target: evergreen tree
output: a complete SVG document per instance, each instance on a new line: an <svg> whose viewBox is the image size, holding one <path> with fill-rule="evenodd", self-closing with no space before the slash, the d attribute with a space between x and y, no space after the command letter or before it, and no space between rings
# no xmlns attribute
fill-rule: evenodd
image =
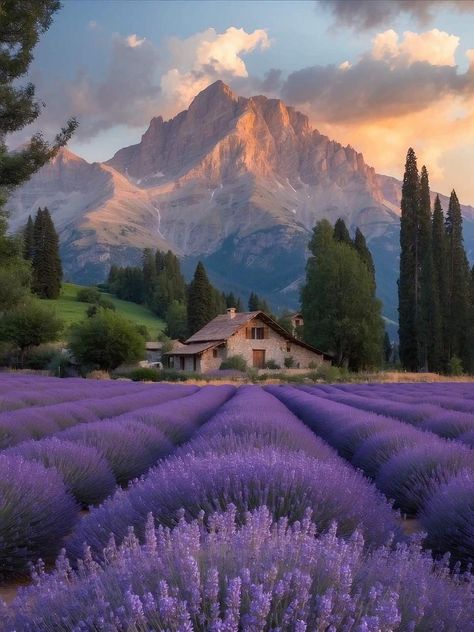
<svg viewBox="0 0 474 632"><path fill-rule="evenodd" d="M32 260L34 256L35 249L34 238L34 223L32 219L31 215L29 215L23 234L23 255L26 260Z"/></svg>
<svg viewBox="0 0 474 632"><path fill-rule="evenodd" d="M404 368L415 372L419 365L418 338L417 328L419 304L419 238L418 226L419 204L419 178L415 151L410 147L407 154L402 190L401 205L400 238L400 273L398 285L399 303L399 343L400 359Z"/></svg>
<svg viewBox="0 0 474 632"><path fill-rule="evenodd" d="M52 220L49 210L45 207L44 209L38 209L34 224L34 254L32 262L33 272L32 289L40 298L57 299L60 295L62 275L62 266L59 251L59 239Z"/></svg>
<svg viewBox="0 0 474 632"><path fill-rule="evenodd" d="M166 330L168 336L172 339L184 339L187 335L187 314L186 305L176 300L174 300L168 307L165 320L167 325Z"/></svg>
<svg viewBox="0 0 474 632"><path fill-rule="evenodd" d="M357 227L356 230L353 244L355 249L367 267L371 276L373 282L373 286L374 294L376 289L375 268L372 255L367 245L365 237L361 230Z"/></svg>
<svg viewBox="0 0 474 632"><path fill-rule="evenodd" d="M250 294L248 302L248 308L250 312L254 311L258 311L258 302L259 300L257 295L252 291Z"/></svg>
<svg viewBox="0 0 474 632"><path fill-rule="evenodd" d="M215 307L215 302L214 289L210 282L203 264L199 262L196 268L193 279L190 284L188 294L187 314L188 324L188 332L191 336L207 324L216 315L214 311Z"/></svg>
<svg viewBox="0 0 474 632"><path fill-rule="evenodd" d="M147 248L143 251L142 267L144 294L144 298L146 305L150 307L152 304L154 295L156 291L157 281L156 258L151 249Z"/></svg>
<svg viewBox="0 0 474 632"><path fill-rule="evenodd" d="M374 297L372 278L366 265L353 247L335 240L333 228L325 219L316 224L309 246L312 255L308 260L306 270L306 282L302 290L302 309L304 320L304 336L306 341L320 348L333 353L337 364L354 370L379 365L382 355L383 323L381 316L381 303Z"/></svg>
<svg viewBox="0 0 474 632"><path fill-rule="evenodd" d="M451 194L446 219L447 249L448 283L448 308L447 312L448 320L446 329L447 333L448 359L451 360L455 355L465 361L466 355L466 334L469 288L469 267L463 243L462 218L460 205L454 189Z"/></svg>
<svg viewBox="0 0 474 632"><path fill-rule="evenodd" d="M353 245L351 237L344 220L342 218L338 218L334 226L334 239L338 242L346 243L348 245Z"/></svg>
<svg viewBox="0 0 474 632"><path fill-rule="evenodd" d="M119 268L116 264L112 264L110 268L107 280L107 283L109 287L109 291L112 291L111 287L113 284L117 279L119 275Z"/></svg>
<svg viewBox="0 0 474 632"><path fill-rule="evenodd" d="M421 170L420 183L419 215L418 224L419 228L418 237L421 267L420 274L420 305L418 313L417 331L418 335L418 367L424 370L439 370L442 344L441 317L435 270L433 261L431 204L428 172L424 165Z"/></svg>
<svg viewBox="0 0 474 632"><path fill-rule="evenodd" d="M387 366L390 363L392 355L392 346L389 335L387 331L385 331L384 337L383 348L384 358L384 362Z"/></svg>
<svg viewBox="0 0 474 632"><path fill-rule="evenodd" d="M271 311L269 306L266 301L253 292L251 292L249 299L248 305L249 311L262 311L267 314L271 315Z"/></svg>
<svg viewBox="0 0 474 632"><path fill-rule="evenodd" d="M7 311L13 309L19 304L25 300L29 293L31 274L30 266L23 256L23 244L21 238L7 234L8 225L6 216L0 208L0 317Z"/></svg>
<svg viewBox="0 0 474 632"><path fill-rule="evenodd" d="M434 276L433 281L433 288L434 300L438 306L438 324L434 329L434 337L431 361L431 369L436 371L446 372L448 359L448 341L447 326L449 318L448 301L448 293L447 240L445 228L445 218L439 197L437 194L434 204L432 222L432 247L433 269Z"/></svg>
<svg viewBox="0 0 474 632"><path fill-rule="evenodd" d="M468 311L466 344L465 370L471 374L474 374L474 265L471 269L469 279L469 294Z"/></svg>
<svg viewBox="0 0 474 632"><path fill-rule="evenodd" d="M35 1L9 1L1 3L0 14L0 101L1 105L0 128L0 208L5 201L12 188L21 184L52 158L62 146L66 144L77 126L76 121L72 118L56 137L52 145L45 141L41 133L37 133L19 150L9 152L5 140L6 136L34 122L41 112L41 104L35 100L35 90L31 82L24 86L18 85L18 79L26 74L33 58L32 52L40 37L50 26L53 15L60 7L58 0L37 0Z"/></svg>

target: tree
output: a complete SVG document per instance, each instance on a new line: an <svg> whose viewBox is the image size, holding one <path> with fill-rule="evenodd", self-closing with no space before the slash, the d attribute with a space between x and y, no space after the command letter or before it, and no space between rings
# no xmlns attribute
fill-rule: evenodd
<svg viewBox="0 0 474 632"><path fill-rule="evenodd" d="M31 215L29 215L23 234L23 255L26 260L32 260L34 256L35 250L34 225Z"/></svg>
<svg viewBox="0 0 474 632"><path fill-rule="evenodd" d="M57 299L60 295L62 275L62 266L59 251L59 239L52 218L46 206L44 209L39 208L34 223L34 252L32 262L33 271L32 286L32 291L42 298Z"/></svg>
<svg viewBox="0 0 474 632"><path fill-rule="evenodd" d="M207 324L216 315L214 311L215 304L214 289L209 280L206 271L202 262L198 262L193 279L189 287L188 296L188 333L192 335Z"/></svg>
<svg viewBox="0 0 474 632"><path fill-rule="evenodd" d="M410 148L407 154L402 190L401 205L400 238L400 273L398 285L399 301L399 325L400 357L403 367L412 371L417 371L419 364L418 339L417 329L419 302L419 243L418 239L419 191L419 179L416 156L414 150Z"/></svg>
<svg viewBox="0 0 474 632"><path fill-rule="evenodd" d="M176 300L174 300L168 307L165 320L166 322L166 332L170 339L184 339L187 335L187 310L185 304Z"/></svg>
<svg viewBox="0 0 474 632"><path fill-rule="evenodd" d="M467 339L466 350L465 367L468 372L472 374L474 373L474 266L470 270L469 289L468 320L467 325Z"/></svg>
<svg viewBox="0 0 474 632"><path fill-rule="evenodd" d="M335 241L348 244L346 245L353 245L351 237L344 220L342 218L338 218L334 226L334 237Z"/></svg>
<svg viewBox="0 0 474 632"><path fill-rule="evenodd" d="M304 321L304 335L307 342L334 354L335 362L340 366L347 366L353 370L374 366L380 363L382 353L383 322L381 318L381 303L374 297L371 275L366 265L353 247L335 240L332 226L325 219L316 224L309 246L312 255L308 260L306 270L306 281L302 291L302 309Z"/></svg>
<svg viewBox="0 0 474 632"><path fill-rule="evenodd" d="M466 356L466 333L469 292L469 266L463 243L462 215L459 201L454 189L451 194L446 219L448 281L447 336L448 358L456 356L464 360Z"/></svg>
<svg viewBox="0 0 474 632"><path fill-rule="evenodd" d="M144 292L144 299L147 306L151 307L153 303L153 297L155 295L158 277L156 266L156 259L151 249L148 248L143 251L142 268Z"/></svg>
<svg viewBox="0 0 474 632"><path fill-rule="evenodd" d="M7 218L0 208L0 316L6 311L14 308L19 304L24 301L29 293L29 289L31 277L30 265L23 257L23 247L22 240L16 236L7 235Z"/></svg>
<svg viewBox="0 0 474 632"><path fill-rule="evenodd" d="M20 350L21 365L23 365L25 355L28 350L35 346L56 340L63 327L63 323L55 314L53 310L36 300L29 299L4 314L0 321L0 335L3 341L9 342L17 346Z"/></svg>
<svg viewBox="0 0 474 632"><path fill-rule="evenodd" d="M389 335L387 331L385 331L384 338L383 346L384 362L387 366L390 362L392 357L392 346Z"/></svg>
<svg viewBox="0 0 474 632"><path fill-rule="evenodd" d="M12 188L21 184L52 158L67 142L77 126L75 119L70 119L57 135L52 144L47 142L41 133L36 134L17 151L8 151L5 136L21 129L36 120L41 111L41 104L35 100L35 87L30 83L22 87L18 85L18 80L26 74L33 57L33 50L41 34L49 28L54 14L60 7L58 0L7 0L1 3L0 12L0 103L2 103L0 121L0 208L5 201Z"/></svg>
<svg viewBox="0 0 474 632"><path fill-rule="evenodd" d="M248 305L249 311L262 311L267 314L271 314L270 308L266 301L253 292L252 291L249 297Z"/></svg>
<svg viewBox="0 0 474 632"><path fill-rule="evenodd" d="M447 238L445 230L445 220L439 197L436 195L433 209L432 222L432 251L433 273L433 304L435 312L433 327L433 336L429 362L431 370L442 372L447 370L448 351L447 342L448 302L447 253Z"/></svg>
<svg viewBox="0 0 474 632"><path fill-rule="evenodd" d="M93 316L71 327L69 341L69 346L73 354L80 364L86 367L96 368L109 371L124 363L133 363L143 358L145 347L145 341L134 324L113 311L101 309Z"/></svg>
<svg viewBox="0 0 474 632"><path fill-rule="evenodd" d="M369 271L373 282L373 287L374 295L376 290L375 267L372 255L367 245L365 237L361 230L357 227L356 230L353 244L355 249L358 253L362 260L365 264Z"/></svg>

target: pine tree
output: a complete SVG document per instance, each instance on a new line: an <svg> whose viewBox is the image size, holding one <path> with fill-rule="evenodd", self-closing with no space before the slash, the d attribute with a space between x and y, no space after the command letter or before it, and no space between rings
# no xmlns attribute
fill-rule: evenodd
<svg viewBox="0 0 474 632"><path fill-rule="evenodd" d="M32 289L40 298L57 299L60 295L62 275L62 266L59 251L59 239L52 219L47 207L38 209L34 224L34 254L32 262L33 272L32 285Z"/></svg>
<svg viewBox="0 0 474 632"><path fill-rule="evenodd" d="M147 248L143 250L142 266L144 293L145 304L150 307L152 304L154 295L155 295L158 277L156 267L156 258L151 249Z"/></svg>
<svg viewBox="0 0 474 632"><path fill-rule="evenodd" d="M334 226L334 237L335 241L348 244L349 245L353 245L351 237L344 220L342 218L338 218Z"/></svg>
<svg viewBox="0 0 474 632"><path fill-rule="evenodd" d="M32 260L34 256L35 247L34 246L34 223L32 219L31 215L29 215L23 234L23 255L26 260Z"/></svg>
<svg viewBox="0 0 474 632"><path fill-rule="evenodd" d="M467 325L467 336L465 368L470 374L474 374L474 266L470 270L469 289L468 320Z"/></svg>
<svg viewBox="0 0 474 632"><path fill-rule="evenodd" d="M33 2L10 1L1 3L0 32L0 49L1 53L0 76L1 111L0 122L0 208L5 201L12 188L21 184L53 157L68 141L77 126L75 119L70 119L51 144L45 141L41 133L37 133L18 151L9 151L5 142L5 136L23 128L36 120L41 111L41 104L35 100L34 86L30 83L24 86L18 86L18 79L26 74L33 58L32 52L42 34L49 28L54 14L60 7L59 0L37 0Z"/></svg>
<svg viewBox="0 0 474 632"><path fill-rule="evenodd" d="M399 343L400 359L404 368L413 371L418 370L419 362L417 325L418 321L419 299L419 255L418 248L419 178L415 151L410 147L407 154L402 188L400 234L400 273L398 285L399 303Z"/></svg>
<svg viewBox="0 0 474 632"><path fill-rule="evenodd" d="M389 335L387 331L385 331L384 337L383 348L384 358L384 362L387 366L390 363L392 355L392 346Z"/></svg>
<svg viewBox="0 0 474 632"><path fill-rule="evenodd" d="M469 289L469 266L463 243L462 220L461 208L454 189L451 194L446 219L447 249L448 281L448 318L447 327L448 359L451 360L455 356L464 360L466 354L466 331Z"/></svg>
<svg viewBox="0 0 474 632"><path fill-rule="evenodd" d="M215 315L214 310L215 304L214 289L209 280L203 264L199 262L196 268L193 279L190 284L188 292L187 316L188 320L188 332L191 336L206 325Z"/></svg>
<svg viewBox="0 0 474 632"><path fill-rule="evenodd" d="M448 343L447 324L449 319L448 298L447 238L445 228L445 219L439 196L437 195L434 203L432 223L432 246L433 268L434 275L433 286L434 301L438 303L438 324L434 329L434 341L431 360L431 369L435 371L446 372L448 359Z"/></svg>

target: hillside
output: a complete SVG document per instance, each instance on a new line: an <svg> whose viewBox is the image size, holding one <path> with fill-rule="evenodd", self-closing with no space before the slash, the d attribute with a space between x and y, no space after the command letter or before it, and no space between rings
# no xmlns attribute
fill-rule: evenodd
<svg viewBox="0 0 474 632"><path fill-rule="evenodd" d="M181 256L188 278L198 260L203 260L213 282L246 298L252 289L271 301L273 308L296 307L312 228L318 220L343 217L353 232L357 226L365 233L376 263L378 292L387 317L396 321L399 238L399 211L400 181L377 174L359 151L331 140L310 125L308 117L279 100L258 96L244 99L219 80L198 94L187 109L166 122L161 116L154 117L139 143L119 150L108 162L90 164L65 149L9 199L12 229L19 229L37 206L47 205L59 230L64 268L70 278L83 284L104 280L111 263L137 264L143 247L170 249ZM463 206L467 251L474 253L474 208ZM400 155L401 169L405 157Z"/></svg>
<svg viewBox="0 0 474 632"><path fill-rule="evenodd" d="M86 311L89 305L76 300L77 291L82 287L76 284L64 283L62 287L61 296L58 300L41 300L45 303L48 304L54 308L57 314L65 323L66 327L80 321L86 317ZM108 294L105 294L114 304L117 313L139 325L146 326L152 340L156 339L158 334L164 327L164 323L149 310L143 306L130 302L118 299Z"/></svg>

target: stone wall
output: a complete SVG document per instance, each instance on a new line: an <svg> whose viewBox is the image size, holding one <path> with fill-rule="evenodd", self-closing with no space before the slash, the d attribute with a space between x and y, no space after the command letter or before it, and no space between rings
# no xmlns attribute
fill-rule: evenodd
<svg viewBox="0 0 474 632"><path fill-rule="evenodd" d="M323 356L319 355L304 347L293 342L289 342L275 331L269 327L260 319L256 318L249 322L247 326L242 328L227 340L227 357L235 355L242 355L246 361L249 367L253 367L253 349L265 350L265 362L273 360L284 369L284 360L288 357L293 357L293 364L294 368L307 368L310 363L318 364L323 363ZM247 327L266 327L266 339L249 339L245 336Z"/></svg>

